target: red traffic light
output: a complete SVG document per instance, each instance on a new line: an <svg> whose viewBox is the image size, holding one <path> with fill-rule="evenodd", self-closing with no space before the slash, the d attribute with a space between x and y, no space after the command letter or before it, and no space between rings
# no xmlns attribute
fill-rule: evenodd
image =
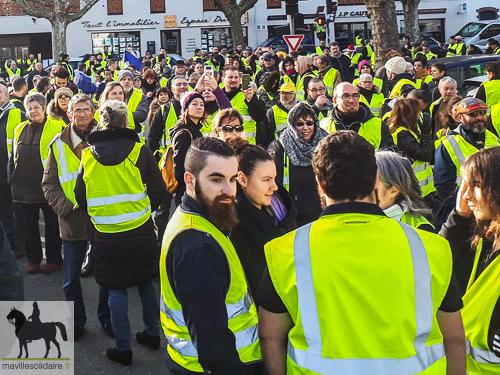
<svg viewBox="0 0 500 375"><path fill-rule="evenodd" d="M316 23L317 21L317 24L321 26L325 24L325 18L323 17L318 17Z"/></svg>

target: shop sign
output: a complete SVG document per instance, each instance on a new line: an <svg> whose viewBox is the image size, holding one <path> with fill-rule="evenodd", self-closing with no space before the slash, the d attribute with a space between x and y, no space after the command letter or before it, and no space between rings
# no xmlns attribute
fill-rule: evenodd
<svg viewBox="0 0 500 375"><path fill-rule="evenodd" d="M368 15L368 11L350 11L352 12L345 11L341 11L337 13L337 18L357 17L367 17Z"/></svg>
<svg viewBox="0 0 500 375"><path fill-rule="evenodd" d="M148 19L139 19L134 22L119 22L115 20L111 20L107 22L90 23L90 21L82 21L83 28L90 29L99 28L122 27L126 27L149 26L155 26L160 24L159 22Z"/></svg>
<svg viewBox="0 0 500 375"><path fill-rule="evenodd" d="M419 9L418 12L420 14L445 14L446 12L446 8L438 8L436 9ZM397 10L396 13L396 15L404 15L404 11L402 10Z"/></svg>
<svg viewBox="0 0 500 375"><path fill-rule="evenodd" d="M180 21L181 25L183 25L187 27L194 26L206 26L212 24L229 24L227 18L224 18L220 16L216 16L211 22L208 18L196 19L190 19L187 17L182 17L184 18Z"/></svg>
<svg viewBox="0 0 500 375"><path fill-rule="evenodd" d="M176 28L177 26L177 16L175 15L165 15L164 18L164 27L167 28Z"/></svg>

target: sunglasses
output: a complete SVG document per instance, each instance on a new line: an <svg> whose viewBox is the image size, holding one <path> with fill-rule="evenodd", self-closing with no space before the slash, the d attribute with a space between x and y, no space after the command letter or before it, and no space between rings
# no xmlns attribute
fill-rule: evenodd
<svg viewBox="0 0 500 375"><path fill-rule="evenodd" d="M72 99L68 96L62 95L58 97L58 99L66 101Z"/></svg>
<svg viewBox="0 0 500 375"><path fill-rule="evenodd" d="M479 116L484 116L488 113L487 112L486 110L477 110L467 114L467 116L474 118L478 117Z"/></svg>
<svg viewBox="0 0 500 375"><path fill-rule="evenodd" d="M236 132L243 132L244 128L242 125L239 125L234 127L230 125L227 125L222 127L223 132L229 133Z"/></svg>
<svg viewBox="0 0 500 375"><path fill-rule="evenodd" d="M296 122L295 125L297 127L309 126L310 127L314 126L314 121L308 121L304 122Z"/></svg>

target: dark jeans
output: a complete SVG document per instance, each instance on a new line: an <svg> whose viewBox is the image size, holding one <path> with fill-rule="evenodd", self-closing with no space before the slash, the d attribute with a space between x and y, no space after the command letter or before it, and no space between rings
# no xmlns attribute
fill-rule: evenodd
<svg viewBox="0 0 500 375"><path fill-rule="evenodd" d="M29 262L40 264L43 257L39 226L39 211L42 210L44 216L45 228L45 244L47 263L59 264L63 263L61 252L62 241L59 235L59 230L58 217L46 202L42 204L22 204L25 213L26 221L26 253Z"/></svg>
<svg viewBox="0 0 500 375"><path fill-rule="evenodd" d="M87 249L88 241L69 241L63 240L64 252L64 258L63 269L64 273L63 284L63 288L67 301L74 301L74 325L83 327L87 321L80 280L81 269ZM108 304L108 293L106 289L100 288L99 294L98 313L98 318L103 326L111 322L109 305Z"/></svg>
<svg viewBox="0 0 500 375"><path fill-rule="evenodd" d="M158 229L158 241L161 247L163 235L169 220L172 198L171 194L167 192L165 197L158 208L155 213L155 223Z"/></svg>

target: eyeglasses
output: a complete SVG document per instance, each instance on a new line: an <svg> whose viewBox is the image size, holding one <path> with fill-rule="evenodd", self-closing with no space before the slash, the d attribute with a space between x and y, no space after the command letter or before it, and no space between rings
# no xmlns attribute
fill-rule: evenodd
<svg viewBox="0 0 500 375"><path fill-rule="evenodd" d="M309 89L310 92L314 93L321 92L325 92L326 90L326 89L324 86L323 88L315 89Z"/></svg>
<svg viewBox="0 0 500 375"><path fill-rule="evenodd" d="M360 99L360 94L358 93L356 93L351 95L347 94L343 94L342 96L338 96L338 98L340 98L345 101L348 101L352 99L352 100L356 101Z"/></svg>
<svg viewBox="0 0 500 375"><path fill-rule="evenodd" d="M373 84L373 81L360 81L360 84Z"/></svg>
<svg viewBox="0 0 500 375"><path fill-rule="evenodd" d="M58 97L58 101L59 100L69 101L71 99L70 97L65 95L62 95Z"/></svg>
<svg viewBox="0 0 500 375"><path fill-rule="evenodd" d="M243 132L244 128L242 125L238 125L234 127L230 125L227 125L222 127L223 132L229 133L236 132Z"/></svg>
<svg viewBox="0 0 500 375"><path fill-rule="evenodd" d="M479 116L484 116L488 113L487 112L486 110L477 110L467 114L467 116L474 118L478 117Z"/></svg>
<svg viewBox="0 0 500 375"><path fill-rule="evenodd" d="M84 113L86 114L90 114L92 111L92 109L90 108L86 108L82 109L77 109L71 112L74 114L79 115L80 115Z"/></svg>
<svg viewBox="0 0 500 375"><path fill-rule="evenodd" d="M309 126L310 127L314 126L314 121L307 121L303 122L296 122L295 125L297 127Z"/></svg>

